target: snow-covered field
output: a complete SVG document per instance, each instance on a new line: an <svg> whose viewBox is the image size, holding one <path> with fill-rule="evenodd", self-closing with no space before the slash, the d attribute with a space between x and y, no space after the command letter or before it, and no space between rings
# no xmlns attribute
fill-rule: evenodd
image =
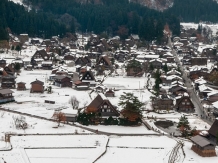
<svg viewBox="0 0 218 163"><path fill-rule="evenodd" d="M0 151L0 158L4 156L4 160L8 163L33 163L64 162L68 163L72 162L81 163L90 163L97 159L101 154L104 154L95 162L100 163L107 163L111 162L130 163L135 162L140 163L144 162L153 163L167 163L170 157L173 148L177 143L178 140L165 136L112 136L108 137L104 135L78 135L68 136L12 136L11 141L13 148L11 151ZM203 158L194 153L190 148L192 144L188 141L184 141L184 146L185 158L181 150L178 151L178 155L177 162L182 163L182 162L189 163L189 162L202 163L208 162L213 163L217 163L217 157L209 158ZM102 153L105 151L105 154Z"/></svg>

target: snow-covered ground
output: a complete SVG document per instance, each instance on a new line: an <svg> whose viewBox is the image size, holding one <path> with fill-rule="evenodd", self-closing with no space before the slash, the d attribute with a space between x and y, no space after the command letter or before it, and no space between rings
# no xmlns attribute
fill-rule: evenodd
<svg viewBox="0 0 218 163"><path fill-rule="evenodd" d="M218 33L218 24L210 24L200 23L204 29L204 27L209 28L210 28L212 32L212 35L215 36L216 34L217 31ZM197 29L198 28L198 24L194 23L182 23L184 22L180 23L185 29L189 29L192 28Z"/></svg>
<svg viewBox="0 0 218 163"><path fill-rule="evenodd" d="M135 162L139 163L146 162L151 163L156 162L161 163L167 163L169 159L171 153L178 140L165 136L127 136L123 137L117 136L112 136L108 137L103 135L78 135L68 136L12 136L11 141L13 148L11 151L0 151L0 159L2 156L7 163L31 163L64 162L68 163L72 162L83 163L89 163L95 160L106 150L105 154L97 160L97 163L117 162L126 163L130 163ZM203 158L199 156L191 150L192 143L184 140L184 151L186 156L184 157L181 151L178 151L178 158L179 162L186 162L206 163L204 162L217 163L217 157L209 158ZM109 143L107 144L108 139L109 139Z"/></svg>

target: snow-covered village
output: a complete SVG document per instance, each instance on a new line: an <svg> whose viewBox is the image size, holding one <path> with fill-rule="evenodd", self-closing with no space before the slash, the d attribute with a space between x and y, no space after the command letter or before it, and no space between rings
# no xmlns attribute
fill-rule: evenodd
<svg viewBox="0 0 218 163"><path fill-rule="evenodd" d="M206 44L215 34L210 31L210 37L205 35L212 29L203 23L205 37L190 37L191 32L197 31L198 25L183 23L181 28L183 37L170 38L170 33L165 30L166 42L162 45L157 45L153 42L146 47L139 47L140 40L136 34L122 42L118 36L106 39L94 34L84 34L70 35L62 40L57 36L50 39L30 38L26 33L18 36L10 35L9 49L2 49L0 64L1 68L0 111L0 157L1 162L11 163L78 162L84 163L93 162L101 163L112 162L138 162L161 162L165 163L184 162L194 162L198 163L209 162L217 162L218 149L216 145L218 126L218 116L217 63L217 44Z"/></svg>
<svg viewBox="0 0 218 163"><path fill-rule="evenodd" d="M52 1L34 0L1 0L0 5L0 163L126 163L203 163L207 162L218 163L218 41L218 24L207 21L198 21L195 16L195 23L188 23L184 13L179 15L180 19L165 16L164 11L179 5L179 0L167 0L164 6L161 0L141 1L139 7L136 0L116 2L104 0L90 1L82 0L78 6L78 1L64 0L65 6L59 7L64 3L57 0L51 5ZM122 12L115 14L117 4L128 8L127 17L125 17L126 11L118 7ZM108 6L112 8L101 15L105 22L100 17L94 17L100 9L106 10ZM20 13L25 12L19 19L12 14L17 14L16 7ZM115 17L111 18L110 23L105 23L112 16L108 12L113 10ZM150 6L150 10L144 9L141 5ZM157 15L156 10L161 11L164 16ZM75 5L73 9L68 9L68 4ZM86 20L85 14L89 14L91 10L90 18ZM18 24L28 18L28 23ZM2 17L9 14L9 21ZM52 9L61 8L63 13ZM145 11L153 16L144 16ZM186 21L180 23L183 17ZM54 32L60 30L60 35ZM59 15L52 14L57 11ZM45 27L49 22L51 26ZM176 36L177 27L179 31Z"/></svg>

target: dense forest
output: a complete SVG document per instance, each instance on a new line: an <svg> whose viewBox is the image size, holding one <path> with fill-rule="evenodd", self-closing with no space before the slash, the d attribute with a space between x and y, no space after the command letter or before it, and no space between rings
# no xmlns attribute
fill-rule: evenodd
<svg viewBox="0 0 218 163"><path fill-rule="evenodd" d="M174 0L174 6L165 11L165 13L173 14L177 16L182 22L194 22L198 23L200 21L207 21L217 23L218 21L218 3L212 0Z"/></svg>
<svg viewBox="0 0 218 163"><path fill-rule="evenodd" d="M179 20L175 17L168 13L166 14L153 10L147 8L138 4L129 4L127 0L102 0L104 5L100 4L98 5L90 3L86 4L78 3L78 0L25 0L24 2L33 8L30 12L25 11L24 7L16 5L11 2L7 2L7 0L1 0L0 5L0 17L3 22L1 26L3 30L8 27L15 33L27 33L31 36L42 36L46 38L58 34L61 36L68 31L70 32L74 32L76 26L76 30L83 32L92 32L99 34L104 32L109 35L119 35L122 39L127 38L130 33L139 34L142 39L149 40L155 39L160 40L163 35L163 29L165 24L168 23L171 29L175 34L179 35Z"/></svg>
<svg viewBox="0 0 218 163"><path fill-rule="evenodd" d="M174 0L174 6L163 12L155 11L135 3L129 3L128 0L89 0L87 4L81 3L87 1L73 0L24 0L24 3L32 8L31 11L27 11L24 7L13 3L7 0L0 0L0 40L4 39L8 39L7 31L11 30L14 34L27 33L32 37L36 36L46 38L56 35L64 36L65 32L75 32L75 30L82 32L93 32L97 34L103 33L111 36L115 35L119 35L122 39L127 38L129 34L138 34L142 39L149 40L155 39L160 40L163 35L163 28L165 24L168 24L174 35L179 35L180 31L180 21L189 22L209 21L214 22L218 22L218 4L211 0Z"/></svg>
<svg viewBox="0 0 218 163"><path fill-rule="evenodd" d="M28 33L31 37L37 36L46 37L44 38L50 37L54 35L60 35L60 36L66 33L66 29L65 25L58 22L49 17L47 14L43 13L35 13L35 11L29 11L31 12L26 11L24 7L13 3L14 2L8 2L8 0L0 0L0 40L4 40L8 39L8 36L7 31L11 29L12 33L18 34L23 33Z"/></svg>

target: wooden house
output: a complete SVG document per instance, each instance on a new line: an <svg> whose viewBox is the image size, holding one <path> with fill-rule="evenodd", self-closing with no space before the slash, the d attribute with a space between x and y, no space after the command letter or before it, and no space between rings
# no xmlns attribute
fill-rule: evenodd
<svg viewBox="0 0 218 163"><path fill-rule="evenodd" d="M5 72L10 75L14 75L15 73L14 65L12 62L11 64L7 64L4 68Z"/></svg>
<svg viewBox="0 0 218 163"><path fill-rule="evenodd" d="M180 72L176 70L175 69L174 67L172 70L167 72L167 75L174 75L181 76L181 72Z"/></svg>
<svg viewBox="0 0 218 163"><path fill-rule="evenodd" d="M185 87L181 85L172 85L170 89L169 88L169 93L170 91L172 95L177 96L182 94L182 95L187 92L187 91L186 87Z"/></svg>
<svg viewBox="0 0 218 163"><path fill-rule="evenodd" d="M56 76L54 79L54 85L60 87L72 87L72 84L71 77L65 76L59 75L61 76Z"/></svg>
<svg viewBox="0 0 218 163"><path fill-rule="evenodd" d="M176 100L176 105L175 107L177 111L182 112L193 112L195 111L194 106L189 96L183 95L182 97Z"/></svg>
<svg viewBox="0 0 218 163"><path fill-rule="evenodd" d="M210 136L210 140L214 141L212 142L217 142L217 138L218 126L218 118L216 118L211 127L208 131L208 132Z"/></svg>
<svg viewBox="0 0 218 163"><path fill-rule="evenodd" d="M26 86L24 85L27 83L23 82L18 82L17 85L17 90L26 90Z"/></svg>
<svg viewBox="0 0 218 163"><path fill-rule="evenodd" d="M136 44L140 39L138 35L131 34L130 36L130 40L134 41Z"/></svg>
<svg viewBox="0 0 218 163"><path fill-rule="evenodd" d="M64 56L64 60L74 61L76 59L75 55L71 54L67 53L69 54L67 54Z"/></svg>
<svg viewBox="0 0 218 163"><path fill-rule="evenodd" d="M86 66L91 66L91 60L87 57L89 56L82 56L84 57L80 57L76 58L75 63L75 65Z"/></svg>
<svg viewBox="0 0 218 163"><path fill-rule="evenodd" d="M8 89L0 89L0 104L8 102L10 102L14 101L14 97L13 94L14 92L12 90Z"/></svg>
<svg viewBox="0 0 218 163"><path fill-rule="evenodd" d="M136 60L130 60L127 64L126 68L127 76L137 76L137 74L141 73L143 71L142 66L140 62Z"/></svg>
<svg viewBox="0 0 218 163"><path fill-rule="evenodd" d="M207 65L207 58L205 57L193 57L189 60L191 61L191 66L198 65L200 66Z"/></svg>
<svg viewBox="0 0 218 163"><path fill-rule="evenodd" d="M36 44L40 44L40 43L39 39L31 39L30 43L31 41L31 44L35 45Z"/></svg>
<svg viewBox="0 0 218 163"><path fill-rule="evenodd" d="M106 55L101 55L97 63L96 62L96 67L100 65L101 65L106 69L110 69L112 66L112 64L108 56Z"/></svg>
<svg viewBox="0 0 218 163"><path fill-rule="evenodd" d="M33 56L32 55L32 59L43 59L45 61L50 59L50 55L43 49L41 50L37 50Z"/></svg>
<svg viewBox="0 0 218 163"><path fill-rule="evenodd" d="M84 83L89 83L91 87L92 86L95 86L96 85L96 81L94 76L92 72L93 71L86 71L83 75L80 80Z"/></svg>
<svg viewBox="0 0 218 163"><path fill-rule="evenodd" d="M100 43L100 39L99 36L98 36L94 34L93 33L89 39L88 44L92 46L95 46L99 44Z"/></svg>
<svg viewBox="0 0 218 163"><path fill-rule="evenodd" d="M213 91L207 94L207 100L212 103L218 101L218 92L215 92Z"/></svg>
<svg viewBox="0 0 218 163"><path fill-rule="evenodd" d="M86 112L88 113L95 112L102 114L100 115L104 117L115 116L119 116L119 114L117 110L116 109L105 96L104 94L100 93L99 93L95 99L88 105L85 111Z"/></svg>
<svg viewBox="0 0 218 163"><path fill-rule="evenodd" d="M110 89L106 91L105 94L106 97L115 97L115 92L111 89Z"/></svg>
<svg viewBox="0 0 218 163"><path fill-rule="evenodd" d="M211 157L216 156L216 152L215 147L216 147L216 143L207 138L200 135L197 135L193 137L192 136L191 140L193 143L192 147L191 148L194 152L203 157Z"/></svg>
<svg viewBox="0 0 218 163"><path fill-rule="evenodd" d="M174 106L173 101L168 95L164 94L162 96L161 94L158 98L154 98L152 101L152 105L155 110L172 110Z"/></svg>
<svg viewBox="0 0 218 163"><path fill-rule="evenodd" d="M153 68L161 69L162 67L162 61L158 59L153 59L155 60L150 60L149 63L152 64Z"/></svg>
<svg viewBox="0 0 218 163"><path fill-rule="evenodd" d="M41 65L42 69L47 70L52 70L53 66L52 68L53 64L52 61L43 61Z"/></svg>
<svg viewBox="0 0 218 163"><path fill-rule="evenodd" d="M6 60L4 59L0 59L0 67L4 68L6 65Z"/></svg>
<svg viewBox="0 0 218 163"><path fill-rule="evenodd" d="M72 84L74 84L74 88L77 90L88 90L90 86L90 83L88 82L83 82L79 80L77 81L76 81Z"/></svg>
<svg viewBox="0 0 218 163"><path fill-rule="evenodd" d="M17 78L11 75L5 75L7 76L2 76L1 84L1 88L9 88L13 89L16 88L16 82L15 79Z"/></svg>
<svg viewBox="0 0 218 163"><path fill-rule="evenodd" d="M24 43L29 41L29 37L28 34L21 34L18 36L21 43L24 44Z"/></svg>
<svg viewBox="0 0 218 163"><path fill-rule="evenodd" d="M35 81L31 82L30 94L31 93L43 93L44 91L44 82L40 81L36 79Z"/></svg>

